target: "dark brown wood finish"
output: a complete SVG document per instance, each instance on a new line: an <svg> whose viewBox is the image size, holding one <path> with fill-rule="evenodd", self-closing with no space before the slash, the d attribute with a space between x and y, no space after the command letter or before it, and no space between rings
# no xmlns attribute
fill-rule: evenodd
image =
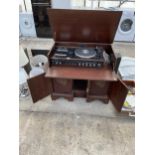
<svg viewBox="0 0 155 155"><path fill-rule="evenodd" d="M45 79L44 75L37 77L35 79L29 79L28 81L33 100L36 101L44 96L44 97L51 92L51 96L53 100L62 97L72 101L74 96L86 97L87 101L98 99L108 103L109 99L111 100L118 112L120 112L128 92L128 88L123 82L119 80L114 70L116 63L116 57L114 53L111 45L113 41L119 22L122 12L117 11L85 10L78 10L48 9L49 21L53 30L53 35L56 42L50 51L48 57L50 62L50 58L54 53L54 48L57 46L69 46L78 47L82 45L89 46L87 47L102 46L107 52L111 58L111 66L95 69L97 68L86 68L66 67L62 67L50 66L46 73L47 82ZM52 89L48 88L52 85ZM79 82L81 83L79 86Z"/></svg>
<svg viewBox="0 0 155 155"><path fill-rule="evenodd" d="M106 81L89 81L88 90L89 95L96 95L101 96L106 94L107 95L109 90L110 82Z"/></svg>
<svg viewBox="0 0 155 155"><path fill-rule="evenodd" d="M63 42L61 41L68 42L80 42L99 43L112 43L114 39L115 35L122 13L121 11L114 11L94 10L77 10L57 9L47 9L49 20L51 27L53 30L53 35L56 42Z"/></svg>
<svg viewBox="0 0 155 155"><path fill-rule="evenodd" d="M88 83L87 94L87 101L91 101L97 99L101 100L105 103L107 104L109 100L108 93L109 91L110 81L90 81L89 79Z"/></svg>
<svg viewBox="0 0 155 155"><path fill-rule="evenodd" d="M113 81L117 81L117 78L116 74L111 70L113 69L103 68L99 69L91 68L83 68L67 67L54 67L55 66L48 68L48 69L45 76L49 78L57 78L74 79L91 80L98 80Z"/></svg>
<svg viewBox="0 0 155 155"><path fill-rule="evenodd" d="M61 93L68 94L72 93L73 85L73 84L72 80L66 79L61 79L55 78L53 79L52 79L53 93Z"/></svg>
<svg viewBox="0 0 155 155"><path fill-rule="evenodd" d="M86 90L75 90L77 89L73 90L74 96L75 97L86 97Z"/></svg>
<svg viewBox="0 0 155 155"><path fill-rule="evenodd" d="M111 82L110 92L109 90L109 97L111 100L113 104L118 112L121 112L121 110L125 100L128 93L128 89L127 86L122 82L124 81L117 80L119 81Z"/></svg>
<svg viewBox="0 0 155 155"><path fill-rule="evenodd" d="M106 95L101 95L103 96L99 95L91 95L87 94L87 98L86 98L88 103L89 102L96 100L100 100L104 102L102 103L108 104L109 100L109 97Z"/></svg>
<svg viewBox="0 0 155 155"><path fill-rule="evenodd" d="M73 96L74 98L73 93L74 92L70 93L66 94L67 93L53 93L55 92L51 93L51 96L52 100L55 100L61 97L62 97L70 101L73 101Z"/></svg>
<svg viewBox="0 0 155 155"><path fill-rule="evenodd" d="M29 88L32 98L32 99L34 103L43 98L49 95L52 91L51 80L47 78L45 78L45 74L41 74L41 75L31 78L27 80Z"/></svg>
<svg viewBox="0 0 155 155"><path fill-rule="evenodd" d="M128 86L135 87L135 82L130 80L123 80L124 83Z"/></svg>

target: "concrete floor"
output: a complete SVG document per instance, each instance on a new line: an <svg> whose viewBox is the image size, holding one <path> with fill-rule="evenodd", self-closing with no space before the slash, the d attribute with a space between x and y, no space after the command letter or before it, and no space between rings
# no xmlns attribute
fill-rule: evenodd
<svg viewBox="0 0 155 155"><path fill-rule="evenodd" d="M122 115L117 113L110 101L109 104L104 104L101 102L96 100L88 104L83 98L75 98L73 103L61 98L55 101L52 101L50 96L43 99L34 104L32 102L31 96L24 98L20 98L19 102L20 116L20 124L19 128L20 132L20 155L106 155L134 155L134 132L135 124L132 118L122 116ZM40 48L51 49L51 40L48 40L48 42L36 39L24 39L19 41L24 47L28 47L28 51L30 52L30 49ZM134 57L134 44L120 43L114 43L113 48L116 53L121 53L122 56L129 56ZM44 44L47 47L43 47Z"/></svg>
<svg viewBox="0 0 155 155"><path fill-rule="evenodd" d="M105 104L102 102L98 100L95 100L89 103L87 103L85 98L79 98L78 96L76 99L75 97L73 102L71 102L63 98L60 98L56 100L52 100L51 97L52 96L47 96L47 97L41 100L34 104L33 104L30 94L28 97L24 98L20 98L20 102L19 107L21 111L47 112L65 113L76 114L84 114L98 116L116 117L120 117L120 113L117 113L112 103L110 101L109 104Z"/></svg>
<svg viewBox="0 0 155 155"><path fill-rule="evenodd" d="M96 116L88 115L66 114L56 113L38 112L20 111L20 155L135 155L134 144L134 138L135 134L134 129L134 120L127 118L112 118Z"/></svg>

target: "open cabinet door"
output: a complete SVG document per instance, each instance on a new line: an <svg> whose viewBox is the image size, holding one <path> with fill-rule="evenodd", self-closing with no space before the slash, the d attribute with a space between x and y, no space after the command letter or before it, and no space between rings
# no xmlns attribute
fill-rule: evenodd
<svg viewBox="0 0 155 155"><path fill-rule="evenodd" d="M47 96L51 93L52 87L51 88L51 83L50 79L45 77L45 73L42 74L35 77L33 77L27 80L27 81L29 88L32 98L32 99L34 103L43 98Z"/></svg>
<svg viewBox="0 0 155 155"><path fill-rule="evenodd" d="M128 89L127 87L122 81L118 80L119 81L112 82L111 85L109 96L109 97L111 100L114 106L118 112L121 112L121 110L125 100L128 93Z"/></svg>

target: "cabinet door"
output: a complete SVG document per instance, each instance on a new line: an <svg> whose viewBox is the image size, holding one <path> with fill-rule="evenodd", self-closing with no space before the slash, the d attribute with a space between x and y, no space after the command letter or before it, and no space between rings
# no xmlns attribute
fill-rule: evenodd
<svg viewBox="0 0 155 155"><path fill-rule="evenodd" d="M113 104L118 112L121 112L121 110L125 100L128 93L128 89L127 87L122 81L118 80L119 81L112 82L111 85L109 94L109 98L110 98Z"/></svg>
<svg viewBox="0 0 155 155"><path fill-rule="evenodd" d="M107 95L109 90L109 86L110 82L106 81L89 81L89 94L92 95L96 95L100 96Z"/></svg>
<svg viewBox="0 0 155 155"><path fill-rule="evenodd" d="M52 79L53 91L55 93L67 93L65 94L70 93L72 93L72 86L73 88L72 84L72 80L66 79Z"/></svg>
<svg viewBox="0 0 155 155"><path fill-rule="evenodd" d="M29 88L32 98L32 99L34 103L43 98L47 96L51 93L52 89L51 84L51 80L45 77L45 74L44 73L40 75L29 79L27 81Z"/></svg>

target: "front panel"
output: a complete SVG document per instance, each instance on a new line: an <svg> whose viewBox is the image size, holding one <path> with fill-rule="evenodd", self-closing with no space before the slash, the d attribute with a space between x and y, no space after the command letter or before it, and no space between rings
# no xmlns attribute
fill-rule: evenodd
<svg viewBox="0 0 155 155"><path fill-rule="evenodd" d="M68 93L72 93L72 82L73 84L72 80L66 79L52 79L53 91L53 93L62 93L67 94Z"/></svg>

